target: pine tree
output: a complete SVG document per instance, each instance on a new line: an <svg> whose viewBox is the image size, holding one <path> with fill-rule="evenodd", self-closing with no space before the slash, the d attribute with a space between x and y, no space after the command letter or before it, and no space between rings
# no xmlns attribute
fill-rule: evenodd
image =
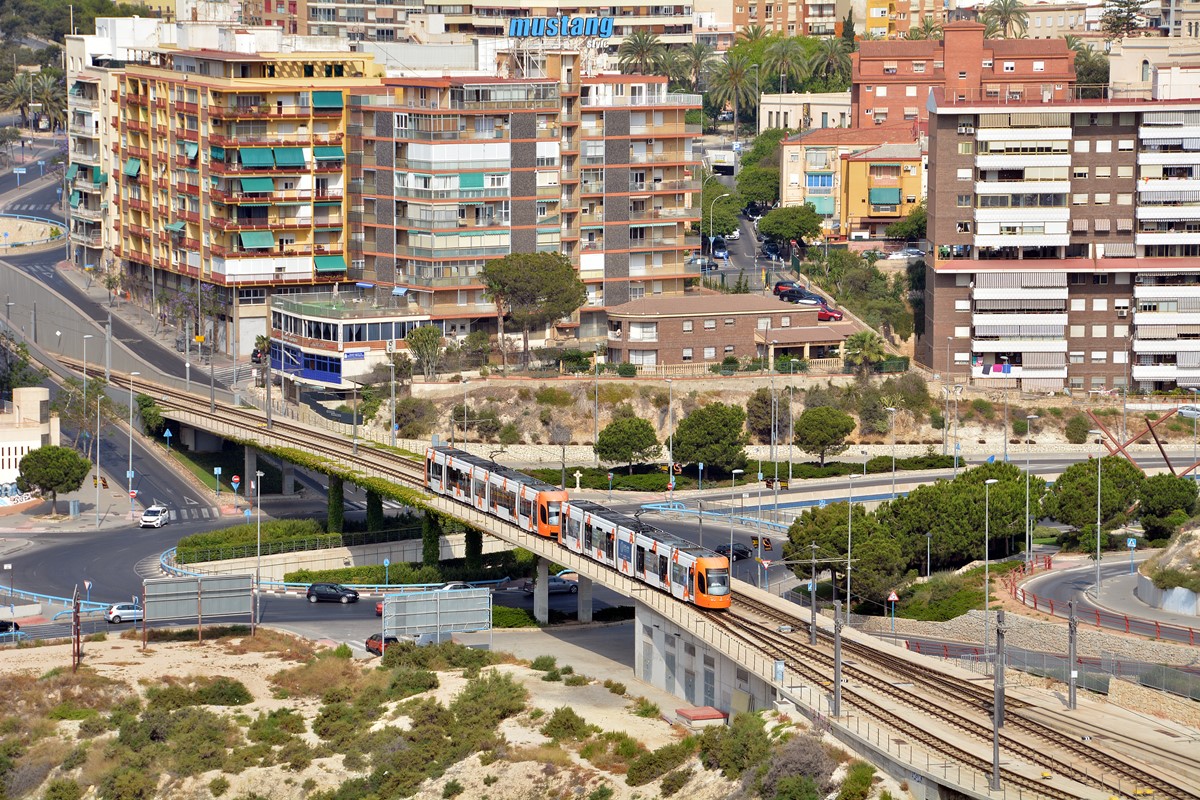
<svg viewBox="0 0 1200 800"><path fill-rule="evenodd" d="M1104 32L1107 41L1118 41L1126 37L1138 36L1145 26L1145 19L1142 15L1143 0L1106 0L1101 18L1101 28Z"/></svg>

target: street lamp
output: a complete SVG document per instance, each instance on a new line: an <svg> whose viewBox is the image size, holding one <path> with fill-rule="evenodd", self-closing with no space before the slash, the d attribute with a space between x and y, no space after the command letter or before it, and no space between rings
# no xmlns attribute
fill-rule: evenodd
<svg viewBox="0 0 1200 800"><path fill-rule="evenodd" d="M396 409L395 386L395 363L391 354L389 354L389 372L390 394L390 439L392 448L396 448Z"/></svg>
<svg viewBox="0 0 1200 800"><path fill-rule="evenodd" d="M138 371L134 371L129 374L129 435L128 454L127 487L130 498L131 516L131 521L134 517L134 492L132 486L132 482L134 475L132 464L133 414L134 400L134 383L133 378L142 374Z"/></svg>
<svg viewBox="0 0 1200 800"><path fill-rule="evenodd" d="M779 471L777 437L777 424L778 417L777 400L774 387L775 363L774 365L775 351L779 341L773 338L769 355L771 406L771 458L774 465L774 481L773 485L774 495L774 511L778 511Z"/></svg>
<svg viewBox="0 0 1200 800"><path fill-rule="evenodd" d="M256 481L255 486L257 498L257 531L256 536L257 542L255 584L256 591L255 620L256 625L261 622L261 524L262 520L261 509L261 484L264 474L261 470L255 472Z"/></svg>
<svg viewBox="0 0 1200 800"><path fill-rule="evenodd" d="M1101 431L1093 429L1087 433L1096 437L1097 449L1097 460L1096 537L1096 599L1099 603L1101 584L1101 489L1102 460L1100 450L1103 440Z"/></svg>
<svg viewBox="0 0 1200 800"><path fill-rule="evenodd" d="M853 507L853 479L858 476L852 473L847 475L848 483L848 528L847 545L846 598L846 623L850 624L850 609L852 596L851 591L851 577L852 529Z"/></svg>
<svg viewBox="0 0 1200 800"><path fill-rule="evenodd" d="M735 560L734 557L733 543L734 528L733 524L736 482L736 477L745 471L741 469L734 469L731 473L731 488L729 517L730 521L729 536L729 560L730 576L732 581Z"/></svg>
<svg viewBox="0 0 1200 800"><path fill-rule="evenodd" d="M860 453L863 457L863 476L866 476L868 467L869 453L866 449L861 449Z"/></svg>
<svg viewBox="0 0 1200 800"><path fill-rule="evenodd" d="M1030 516L1030 469L1031 431L1033 422L1040 417L1034 414L1030 414L1025 417L1027 422L1026 435L1026 487L1025 510L1025 528L1026 540L1025 547L1027 572L1032 563L1032 522Z"/></svg>
<svg viewBox="0 0 1200 800"><path fill-rule="evenodd" d="M954 407L954 477L957 477L957 472L959 461L960 445L958 436L959 428L958 402L963 390L963 385L955 383L953 393Z"/></svg>
<svg viewBox="0 0 1200 800"><path fill-rule="evenodd" d="M82 336L83 342L83 409L86 416L87 396L87 386L88 378L87 365L88 361L87 356L87 340L93 338L93 334L86 334Z"/></svg>
<svg viewBox="0 0 1200 800"><path fill-rule="evenodd" d="M985 535L984 558L985 567L984 606L984 636L983 640L984 650L984 658L986 663L989 646L990 624L989 620L990 602L990 572L989 568L990 560L989 548L990 544L990 487L998 482L998 479L987 479L985 483Z"/></svg>
<svg viewBox="0 0 1200 800"><path fill-rule="evenodd" d="M1197 416L1193 416L1193 466L1197 461L1197 424L1198 418ZM1189 387L1189 391L1192 393L1193 403L1195 405L1198 390L1197 387ZM1195 480L1195 470L1193 470L1193 480Z"/></svg>
<svg viewBox="0 0 1200 800"><path fill-rule="evenodd" d="M601 349L604 345L597 345L594 357L594 416L593 420L594 424L593 449L594 453L594 466L599 467L599 457L597 448L599 428L598 424L599 420L599 394L598 389L599 357Z"/></svg>
<svg viewBox="0 0 1200 800"><path fill-rule="evenodd" d="M1009 425L1008 414L1008 391L1006 386L1003 393L1004 399L1003 443L1003 459L1006 464L1008 461L1008 440L1009 436L1008 429ZM1000 357L1005 367L1007 367L1009 360L1009 356L1005 355L1001 355Z"/></svg>
<svg viewBox="0 0 1200 800"><path fill-rule="evenodd" d="M732 196L728 192L720 195L712 200L710 206L709 223L710 221L710 234L709 238L710 246L710 259L712 256L712 243L714 239L713 214L716 202L724 198ZM735 121L735 128L736 126L736 119Z"/></svg>
<svg viewBox="0 0 1200 800"><path fill-rule="evenodd" d="M673 454L673 430L674 426L673 413L673 382L671 378L666 378L666 383L668 384L669 396L668 417L667 421L668 433L668 477L669 499L673 499L673 492L675 481Z"/></svg>
<svg viewBox="0 0 1200 800"><path fill-rule="evenodd" d="M888 406L885 410L889 412L891 416L890 425L891 429L892 447L892 499L896 498L896 437L895 424L897 408Z"/></svg>

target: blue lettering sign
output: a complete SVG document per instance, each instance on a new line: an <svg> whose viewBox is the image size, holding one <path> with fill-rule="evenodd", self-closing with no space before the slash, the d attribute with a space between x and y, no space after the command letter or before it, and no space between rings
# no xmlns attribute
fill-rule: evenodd
<svg viewBox="0 0 1200 800"><path fill-rule="evenodd" d="M576 17L563 15L556 17L511 18L508 35L513 38L583 37L612 38L614 26L612 17Z"/></svg>

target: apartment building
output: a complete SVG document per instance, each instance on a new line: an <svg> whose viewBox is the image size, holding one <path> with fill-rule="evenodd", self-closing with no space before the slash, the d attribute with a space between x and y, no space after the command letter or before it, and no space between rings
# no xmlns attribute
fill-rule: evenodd
<svg viewBox="0 0 1200 800"><path fill-rule="evenodd" d="M927 272L925 331L918 344L918 358L930 368L983 386L1018 387L1028 391L1200 388L1200 178L1200 101L1097 101L1001 103L995 100L963 100L936 92L936 107L931 116L929 170L942 178L931 184L929 195L929 237L934 248Z"/></svg>
<svg viewBox="0 0 1200 800"><path fill-rule="evenodd" d="M865 15L862 23L864 39L875 40L891 40L904 38L910 28L910 0L865 0Z"/></svg>
<svg viewBox="0 0 1200 800"><path fill-rule="evenodd" d="M549 341L604 340L606 308L640 297L679 294L696 269L685 262L700 241L687 232L701 213L690 204L700 186L692 142L699 128L685 123L686 111L700 107L700 96L668 93L665 78L610 74L580 75L578 51L548 52L537 78L451 77L385 80L385 91L355 100L353 153L362 153L363 280L393 287L407 297L408 313L425 315L453 338L477 329L495 330L495 307L486 297L478 274L487 261L514 252L552 251L564 253L577 267L588 292L587 305L572 318L561 320L543 335Z"/></svg>
<svg viewBox="0 0 1200 800"><path fill-rule="evenodd" d="M1100 23L1104 3L1097 0L1084 3L1037 3L1024 5L1023 8L1027 16L1026 35L1029 39L1048 39L1059 38L1069 35L1091 40L1098 49L1104 50L1102 43L1104 36Z"/></svg>
<svg viewBox="0 0 1200 800"><path fill-rule="evenodd" d="M807 130L813 128L848 127L850 111L850 91L840 92L812 93L761 94L758 117L760 133L772 128Z"/></svg>
<svg viewBox="0 0 1200 800"><path fill-rule="evenodd" d="M885 238L887 226L907 216L924 197L923 157L921 143L915 142L886 144L841 156L840 217L840 230L850 241Z"/></svg>
<svg viewBox="0 0 1200 800"><path fill-rule="evenodd" d="M21 494L17 484L20 460L28 453L45 446L57 446L60 442L60 421L57 413L51 413L49 389L42 387L14 387L12 391L12 401L0 402L0 496L13 497Z"/></svg>
<svg viewBox="0 0 1200 800"><path fill-rule="evenodd" d="M943 88L949 96L992 98L1011 102L1034 98L1048 101L1069 99L1075 78L1074 55L1063 40L1037 41L1018 39L984 40L984 26L974 22L954 22L944 25L944 40L862 41L858 51L852 54L851 123L854 127L889 124L900 120L925 122L928 117L927 102L931 88Z"/></svg>
<svg viewBox="0 0 1200 800"><path fill-rule="evenodd" d="M823 219L824 235L831 240L844 238L842 202L852 194L844 183L851 171L843 171L843 158L884 145L893 144L918 145L918 132L914 123L898 123L892 125L864 128L839 128L815 129L784 139L781 143L780 182L780 202L782 206L809 204ZM867 188L865 182L857 191Z"/></svg>
<svg viewBox="0 0 1200 800"><path fill-rule="evenodd" d="M348 231L346 225L351 179L345 154L348 95L380 84L371 57L347 52L311 52L276 29L184 25L175 45L152 48L145 63L128 64L118 80L118 114L113 127L115 230L114 252L124 266L128 286L143 295L148 292L165 315L187 319L180 311L199 293L203 310L199 324L211 347L224 352L248 354L256 336L267 332L267 301L273 295L347 281Z"/></svg>

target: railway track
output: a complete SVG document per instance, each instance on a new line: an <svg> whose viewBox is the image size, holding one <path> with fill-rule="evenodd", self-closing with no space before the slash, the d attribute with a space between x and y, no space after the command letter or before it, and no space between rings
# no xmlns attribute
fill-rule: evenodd
<svg viewBox="0 0 1200 800"><path fill-rule="evenodd" d="M1001 748L1033 764L1040 765L1082 784L1109 791L1126 792L1132 787L1154 790L1155 796L1184 800L1197 796L1159 775L1147 771L1119 757L1025 716L1022 711L1033 708L1027 703L1011 699L1006 702L1006 727L1001 729ZM843 663L844 675L888 697L916 708L982 741L991 742L991 723L966 716L880 677L873 667L928 691L929 697L948 698L990 718L993 697L992 692L971 682L933 672L896 655L880 651L860 643L843 641L843 652L865 663ZM827 685L835 661L830 654L772 630L761 630L761 620L746 619L743 628L753 630L793 666L819 661L829 673L803 668L819 684ZM808 633L808 622L740 594L730 616L746 611ZM1014 729L1054 747L1068 758L1048 756L1047 751L1029 744L1009 732ZM878 705L849 688L843 688L843 697L851 696L850 703L861 708ZM899 718L896 730L912 736L913 727ZM832 646L832 635L820 630L817 637ZM1048 793L1047 785L1034 781L1040 793ZM1077 763L1097 766L1097 770L1082 769Z"/></svg>

